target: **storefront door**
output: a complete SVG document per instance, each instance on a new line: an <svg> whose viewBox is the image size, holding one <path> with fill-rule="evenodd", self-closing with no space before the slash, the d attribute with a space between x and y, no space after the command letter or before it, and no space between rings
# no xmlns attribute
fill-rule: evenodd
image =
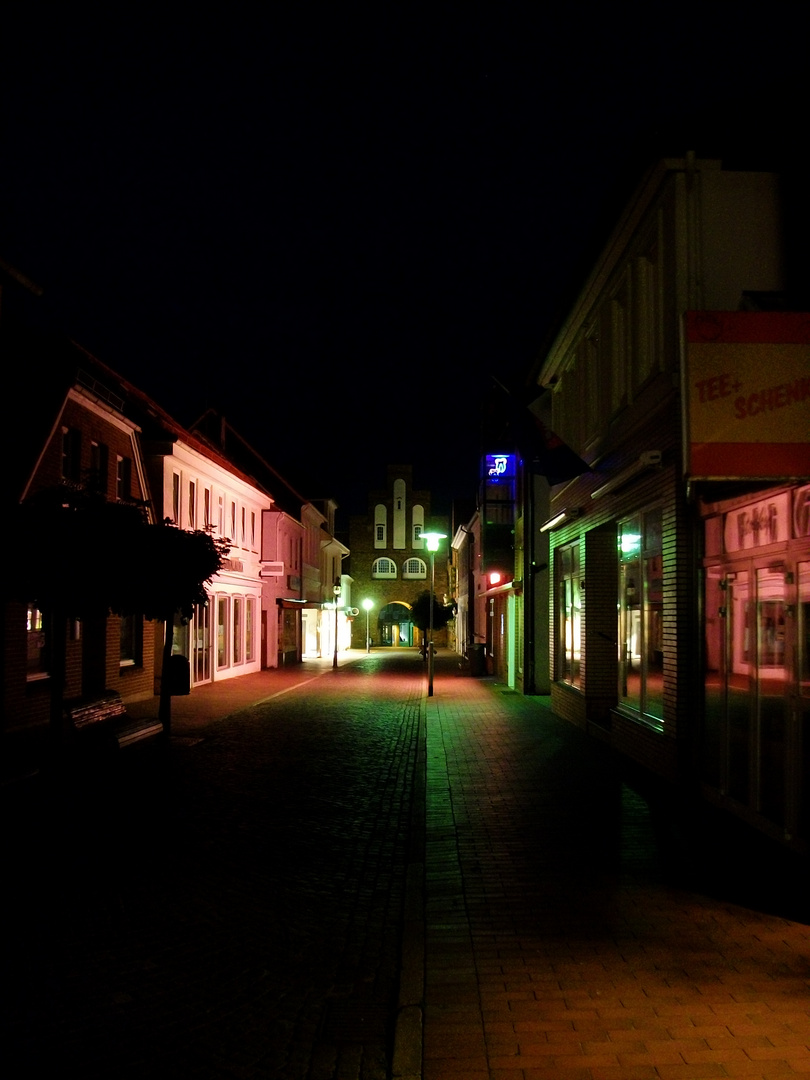
<svg viewBox="0 0 810 1080"><path fill-rule="evenodd" d="M211 644L210 621L210 604L195 606L192 622L193 641L192 674L193 685L211 681Z"/></svg>
<svg viewBox="0 0 810 1080"><path fill-rule="evenodd" d="M810 561L799 561L797 568L798 604L796 614L797 629L796 660L798 675L794 708L798 730L796 761L798 793L797 817L799 837L810 846Z"/></svg>
<svg viewBox="0 0 810 1080"><path fill-rule="evenodd" d="M753 560L706 568L704 597L706 636L702 762L703 778L710 785L788 833L796 827L797 812L804 818L803 829L808 827L806 804L799 811L800 793L807 790L808 770L807 754L800 749L806 742L806 709L800 724L798 702L810 703L802 695L796 660L799 655L795 632L797 570L781 562L762 565Z"/></svg>

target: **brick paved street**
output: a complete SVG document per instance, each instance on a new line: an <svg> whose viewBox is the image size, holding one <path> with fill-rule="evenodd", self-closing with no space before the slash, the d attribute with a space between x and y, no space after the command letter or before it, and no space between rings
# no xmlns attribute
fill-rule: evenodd
<svg viewBox="0 0 810 1080"><path fill-rule="evenodd" d="M552 715L538 699L527 699L485 681L439 678L427 708L426 961L423 1080L708 1080L715 1077L780 1078L810 1075L810 898L806 865L784 858L751 835L711 816L698 824L660 789L613 767L604 747Z"/></svg>
<svg viewBox="0 0 810 1080"><path fill-rule="evenodd" d="M387 660L383 676L376 655L332 672L321 667L306 684L226 718L187 716L195 698L175 699L175 738L167 761L146 746L123 753L119 772L67 783L42 810L14 869L16 929L5 967L13 988L4 1024L4 1043L15 1047L15 1068L6 1077L40 1076L65 1068L82 1077L257 1077L302 1080L384 1080L396 1000L406 850L423 670L412 654ZM285 686L283 675L268 687Z"/></svg>
<svg viewBox="0 0 810 1080"><path fill-rule="evenodd" d="M29 824L4 836L5 952L4 1077L37 1077L66 1069L86 1077L255 1080L689 1080L810 1076L810 896L806 867L718 814L701 814L613 760L606 748L548 712L547 699L522 697L487 679L470 679L449 652L437 658L434 697L426 697L425 668L414 651L348 657L335 672L324 662L215 685L174 700L173 740L165 757L146 745L121 753L117 770L75 766L60 786L37 781L4 789L6 819Z"/></svg>

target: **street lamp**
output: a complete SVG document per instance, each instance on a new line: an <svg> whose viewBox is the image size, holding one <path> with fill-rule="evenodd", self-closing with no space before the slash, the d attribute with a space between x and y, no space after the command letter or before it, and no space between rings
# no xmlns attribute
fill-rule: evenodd
<svg viewBox="0 0 810 1080"><path fill-rule="evenodd" d="M446 538L446 534L435 532L422 532L421 537L426 543L431 559L430 613L429 617L428 662L428 696L433 696L434 657L433 640L433 633L434 621L433 616L435 581L435 553L439 547L439 542Z"/></svg>
<svg viewBox="0 0 810 1080"><path fill-rule="evenodd" d="M341 586L337 580L333 587L335 613L334 632L334 644L333 669L338 668L338 602L341 592Z"/></svg>
<svg viewBox="0 0 810 1080"><path fill-rule="evenodd" d="M370 651L369 620L369 614L374 605L373 599L363 599L362 605L366 612L366 635L367 653L371 652Z"/></svg>

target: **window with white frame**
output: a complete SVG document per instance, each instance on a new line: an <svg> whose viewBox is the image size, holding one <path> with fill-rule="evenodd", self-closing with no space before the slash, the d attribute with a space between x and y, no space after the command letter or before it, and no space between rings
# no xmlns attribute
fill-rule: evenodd
<svg viewBox="0 0 810 1080"><path fill-rule="evenodd" d="M212 525L212 493L210 487L205 487L203 494L203 527L206 529L210 529Z"/></svg>
<svg viewBox="0 0 810 1080"><path fill-rule="evenodd" d="M196 504L197 490L195 481L190 480L188 486L187 524L188 528L194 530L197 526L197 509Z"/></svg>
<svg viewBox="0 0 810 1080"><path fill-rule="evenodd" d="M77 428L62 427L61 472L62 480L78 483L81 477L81 433Z"/></svg>
<svg viewBox="0 0 810 1080"><path fill-rule="evenodd" d="M412 510L412 546L417 549L424 549L424 541L421 536L424 530L424 507L419 504L415 504Z"/></svg>
<svg viewBox="0 0 810 1080"><path fill-rule="evenodd" d="M216 632L217 636L216 645L217 668L222 669L228 667L229 657L229 634L230 612L230 598L225 595L218 595L216 599L216 609L217 617Z"/></svg>
<svg viewBox="0 0 810 1080"><path fill-rule="evenodd" d="M232 602L232 661L233 665L240 665L243 661L243 629L244 599L240 596L234 596Z"/></svg>
<svg viewBox="0 0 810 1080"><path fill-rule="evenodd" d="M173 471L172 478L172 519L176 526L180 526L180 521L181 481L180 474Z"/></svg>
<svg viewBox="0 0 810 1080"><path fill-rule="evenodd" d="M375 560L372 565L372 578L379 579L395 579L397 576L397 567L394 561L386 557L382 557Z"/></svg>
<svg viewBox="0 0 810 1080"><path fill-rule="evenodd" d="M426 563L420 558L413 557L406 560L403 566L403 579L425 579L427 576L427 570Z"/></svg>
<svg viewBox="0 0 810 1080"><path fill-rule="evenodd" d="M248 596L245 600L245 617L244 650L246 663L255 660L255 627L256 605L256 597Z"/></svg>
<svg viewBox="0 0 810 1080"><path fill-rule="evenodd" d="M375 548L385 548L387 545L387 510L385 504L376 504L374 514L374 544Z"/></svg>
<svg viewBox="0 0 810 1080"><path fill-rule="evenodd" d="M117 456L116 489L116 495L119 500L124 501L131 499L131 462L129 458Z"/></svg>

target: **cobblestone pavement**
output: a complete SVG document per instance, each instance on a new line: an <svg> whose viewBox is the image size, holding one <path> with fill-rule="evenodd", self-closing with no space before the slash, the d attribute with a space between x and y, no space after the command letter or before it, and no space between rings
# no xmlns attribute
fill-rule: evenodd
<svg viewBox="0 0 810 1080"><path fill-rule="evenodd" d="M66 1069L85 1078L267 1078L271 1080L383 1080L387 1076L396 1003L405 869L424 668L415 652L375 655L306 677L286 675L253 686L262 703L222 717L228 703L245 705L245 686L216 702L218 691L175 700L172 744L165 754L145 744L119 754L115 768L78 763L58 786L40 779L9 795L18 839L6 837L4 890L12 902L6 916L4 1077L38 1077Z"/></svg>
<svg viewBox="0 0 810 1080"><path fill-rule="evenodd" d="M426 966L423 1080L705 1080L730 1077L772 1079L810 1075L810 899L807 862L790 858L718 815L694 810L616 763L605 747L549 712L546 699L524 698L486 680L440 678L427 704L426 911Z"/></svg>
<svg viewBox="0 0 810 1080"><path fill-rule="evenodd" d="M450 653L438 656L434 696L426 697L425 668L414 652L378 652L332 669L323 663L216 684L174 701L173 736L168 754L134 746L103 770L84 758L57 784L40 779L4 790L5 1008L2 1013L3 1075L15 1080L69 1070L88 1078L202 1080L693 1080L810 1076L810 894L806 860L793 860L743 827L703 807L700 812L616 761L606 747L553 715L545 698L524 698L489 679L469 679Z"/></svg>

